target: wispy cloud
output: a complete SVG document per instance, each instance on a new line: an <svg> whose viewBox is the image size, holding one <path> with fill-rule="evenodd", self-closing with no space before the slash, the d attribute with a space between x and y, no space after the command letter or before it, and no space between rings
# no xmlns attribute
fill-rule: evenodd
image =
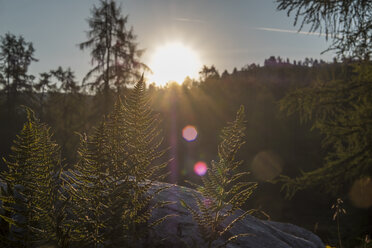
<svg viewBox="0 0 372 248"><path fill-rule="evenodd" d="M258 27L254 27L253 29L266 31L275 32L287 33L300 34L307 35L322 36L326 36L326 34L317 32L311 32L302 31L290 30L284 29L272 28Z"/></svg>
<svg viewBox="0 0 372 248"><path fill-rule="evenodd" d="M206 23L206 21L198 19L182 18L172 18L176 21L183 22L199 23Z"/></svg>

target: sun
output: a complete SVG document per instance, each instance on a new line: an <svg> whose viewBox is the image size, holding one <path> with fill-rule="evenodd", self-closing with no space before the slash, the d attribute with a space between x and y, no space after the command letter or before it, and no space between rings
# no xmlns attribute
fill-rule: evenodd
<svg viewBox="0 0 372 248"><path fill-rule="evenodd" d="M197 78L199 69L201 68L201 63L196 51L178 42L173 43L168 43L156 49L152 56L150 61L149 66L153 73L148 78L150 83L155 82L156 85L163 86L167 83L172 82L176 82L181 84L187 76L191 78Z"/></svg>

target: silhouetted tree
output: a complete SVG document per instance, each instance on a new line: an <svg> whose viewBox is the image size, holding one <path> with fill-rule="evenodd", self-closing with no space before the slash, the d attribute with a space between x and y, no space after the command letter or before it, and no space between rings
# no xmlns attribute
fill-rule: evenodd
<svg viewBox="0 0 372 248"><path fill-rule="evenodd" d="M59 88L62 92L67 93L71 93L75 94L79 91L80 87L77 84L74 73L69 67L65 70L61 67L59 67L55 70L51 70L50 73L53 77L57 79L57 81L59 84Z"/></svg>
<svg viewBox="0 0 372 248"><path fill-rule="evenodd" d="M126 27L128 16L124 17L121 14L121 10L114 0L100 0L98 8L95 5L91 11L91 16L88 21L90 29L87 33L88 40L80 44L80 49L91 49L91 60L94 68L88 72L83 81L93 89L97 91L102 91L104 95L104 111L107 112L108 108L110 90L111 86L116 86L117 90L129 83L133 76L138 76L138 69L146 66L138 61L143 51L137 49L137 45L135 42L135 37L132 29L127 29ZM86 83L95 73L96 75L92 82Z"/></svg>
<svg viewBox="0 0 372 248"><path fill-rule="evenodd" d="M227 78L229 75L228 71L226 70L225 69L221 76L223 78Z"/></svg>
<svg viewBox="0 0 372 248"><path fill-rule="evenodd" d="M213 65L210 67L204 65L202 69L199 73L201 81L204 81L208 79L218 79L220 77L218 72L214 65Z"/></svg>
<svg viewBox="0 0 372 248"><path fill-rule="evenodd" d="M32 61L38 61L33 57L34 53L34 49L31 42L26 42L22 36L17 37L13 34L7 33L4 37L0 37L0 74L2 75L0 78L0 82L3 86L3 90L5 91L7 97L8 107L8 111L10 111L10 97L14 101L18 98L19 92L24 90L28 91L32 91L32 82L34 78L33 76L28 74L28 68Z"/></svg>
<svg viewBox="0 0 372 248"><path fill-rule="evenodd" d="M52 76L48 73L40 73L40 78L38 83L34 85L34 90L40 94L39 99L39 114L42 119L44 115L44 111L45 97L48 91L54 90L55 86L50 79L51 77Z"/></svg>

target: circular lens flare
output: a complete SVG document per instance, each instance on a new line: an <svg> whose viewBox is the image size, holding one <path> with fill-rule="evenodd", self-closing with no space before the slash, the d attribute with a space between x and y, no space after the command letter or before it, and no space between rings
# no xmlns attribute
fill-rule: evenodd
<svg viewBox="0 0 372 248"><path fill-rule="evenodd" d="M185 127L184 127L182 131L182 135L185 140L189 142L194 141L196 138L198 133L197 132L196 128L194 126L190 125L189 125Z"/></svg>
<svg viewBox="0 0 372 248"><path fill-rule="evenodd" d="M352 186L349 193L349 198L354 206L360 208L368 208L372 206L372 179L369 177L364 177L366 178L362 178L355 181Z"/></svg>
<svg viewBox="0 0 372 248"><path fill-rule="evenodd" d="M207 166L205 162L200 161L198 162L194 165L194 171L197 175L202 176L204 176L206 174L207 170Z"/></svg>

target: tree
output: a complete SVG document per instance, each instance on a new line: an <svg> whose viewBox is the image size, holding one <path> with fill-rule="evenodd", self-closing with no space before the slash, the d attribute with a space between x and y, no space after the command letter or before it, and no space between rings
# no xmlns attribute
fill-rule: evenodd
<svg viewBox="0 0 372 248"><path fill-rule="evenodd" d="M355 57L369 61L372 50L372 2L368 0L324 0L326 1L310 0L303 1L295 0L275 0L278 4L277 9L287 11L287 16L294 12L295 16L294 26L300 22L300 31L305 25L310 24L310 32L318 32L325 33L327 40L329 37L334 41L328 50L336 50L339 55L343 55Z"/></svg>
<svg viewBox="0 0 372 248"><path fill-rule="evenodd" d="M51 76L53 76L49 73L40 73L40 77L39 82L35 85L34 86L35 90L40 94L39 103L40 106L39 113L41 117L42 119L44 115L44 113L45 97L47 92L54 91L56 88L56 84L53 84L51 80Z"/></svg>
<svg viewBox="0 0 372 248"><path fill-rule="evenodd" d="M324 135L323 142L323 146L328 152L325 158L324 166L309 172L304 172L297 178L291 179L287 177L282 177L283 185L287 192L287 196L291 197L299 190L305 189L314 186L322 186L327 192L336 194L345 193L354 181L361 177L372 175L372 143L370 137L372 133L372 120L370 114L372 110L372 68L371 64L349 65L354 70L352 75L344 79L325 82L315 82L309 87L301 88L288 93L280 102L281 111L286 111L289 115L299 113L302 121L313 121L313 129L317 129Z"/></svg>
<svg viewBox="0 0 372 248"><path fill-rule="evenodd" d="M14 99L18 97L20 91L25 90L32 90L32 82L34 78L33 76L28 74L28 66L34 61L38 61L33 57L34 51L35 51L31 42L26 42L22 36L17 37L13 34L7 33L4 37L0 37L0 70L1 78L0 82L3 86L3 89L6 93L8 105L8 111L10 107L10 98Z"/></svg>
<svg viewBox="0 0 372 248"><path fill-rule="evenodd" d="M121 9L116 4L115 0L100 0L98 7L94 6L91 12L92 16L88 20L90 29L87 33L88 40L80 44L80 49L91 49L91 61L94 68L88 72L83 81L85 83L95 74L97 75L92 82L87 83L93 90L102 91L105 97L104 101L105 107L107 113L109 96L111 87L115 86L118 92L134 78L139 78L138 70L142 68L146 68L145 64L139 62L139 58L144 50L138 50L135 41L135 36L132 29L127 29L126 25L128 20L128 16L124 17L121 16Z"/></svg>
<svg viewBox="0 0 372 248"><path fill-rule="evenodd" d="M222 131L222 140L218 147L218 155L219 159L217 162L212 161L211 166L208 170L206 175L202 178L203 186L197 188L205 200L201 199L199 195L193 195L196 201L199 209L195 210L189 206L182 200L181 204L190 211L194 219L197 223L200 229L202 236L209 247L216 247L215 241L225 234L233 227L236 222L245 218L251 211L246 211L239 213L237 217L224 226L223 225L227 218L237 213L237 211L248 199L257 185L256 183L242 181L242 178L248 174L248 172L239 172L238 170L243 161L236 161L235 157L238 151L244 143L245 132L244 108L241 106L234 121L230 123ZM248 234L239 234L229 238L225 244Z"/></svg>
<svg viewBox="0 0 372 248"><path fill-rule="evenodd" d="M60 187L61 183L59 176L62 170L59 147L51 139L51 135L48 127L35 118L34 114L30 109L26 109L27 113L27 120L20 133L17 137L12 148L13 153L10 157L11 161L5 160L8 170L2 173L0 179L7 184L7 188L4 192L10 192L13 194L2 195L3 208L11 214L10 216L0 216L12 226L14 225L18 228L10 228L7 239L11 242L18 242L16 247L29 247L34 244L39 245L55 245L59 247L65 247L67 239L67 232L63 224L63 220L65 216L64 209L64 205L61 200Z"/></svg>
<svg viewBox="0 0 372 248"><path fill-rule="evenodd" d="M363 0L347 1L336 0L318 1L312 0L306 1L284 0L277 0L279 10L287 10L288 15L295 10L295 25L301 17L302 19L300 30L306 23L311 25L310 31L324 31L326 35L332 37L333 43L330 49L335 49L339 55L356 57L360 60L356 63L345 60L346 71L350 70L354 72L347 75L345 80L335 80L328 82L314 82L311 86L289 92L280 102L282 111L287 111L288 114L299 113L302 120L313 120L313 129L318 129L324 135L323 144L328 153L325 159L324 166L313 171L303 172L301 176L293 179L286 177L280 178L284 183L283 187L287 192L287 197L292 197L297 191L317 185L325 188L327 192L335 194L345 193L350 185L357 179L365 176L372 175L371 157L372 145L369 138L372 128L372 121L370 113L372 108L371 93L372 79L370 57L371 50L372 2Z"/></svg>
<svg viewBox="0 0 372 248"><path fill-rule="evenodd" d="M202 69L199 73L200 77L201 80L204 81L211 78L218 79L220 77L218 72L214 65L213 65L210 67L204 65Z"/></svg>
<svg viewBox="0 0 372 248"><path fill-rule="evenodd" d="M80 89L80 88L77 84L74 73L71 69L72 68L68 68L65 70L60 66L55 70L51 70L50 73L60 84L59 89L65 93L69 93L76 94Z"/></svg>

